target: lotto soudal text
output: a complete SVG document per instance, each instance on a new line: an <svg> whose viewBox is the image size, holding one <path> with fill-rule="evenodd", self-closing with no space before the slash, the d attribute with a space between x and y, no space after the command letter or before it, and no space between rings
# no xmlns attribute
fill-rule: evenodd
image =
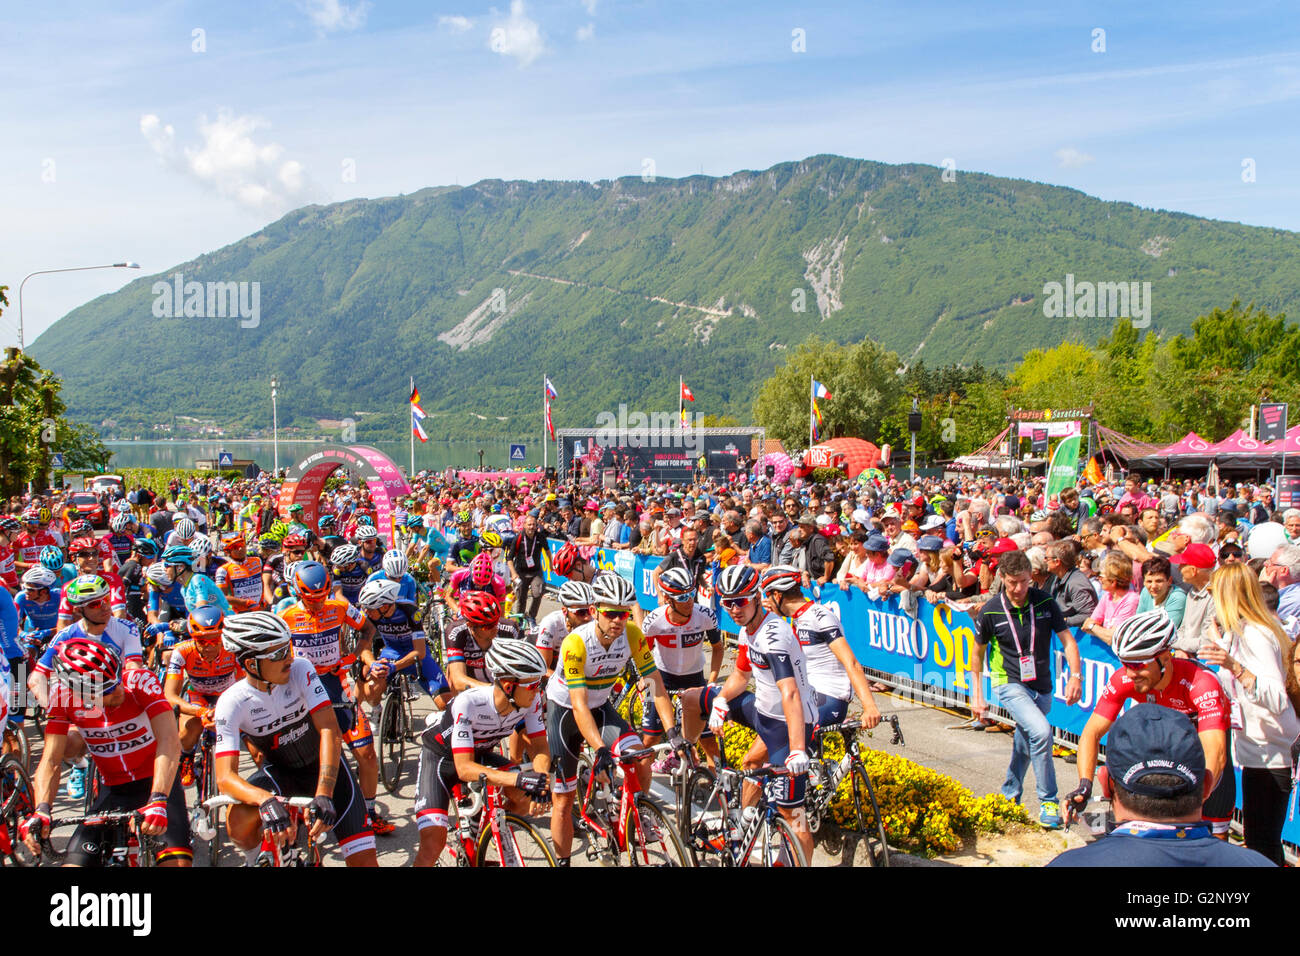
<svg viewBox="0 0 1300 956"><path fill-rule="evenodd" d="M50 925L57 928L130 928L137 937L151 935L151 894L139 892L131 893L81 892L78 886L73 885L68 893L56 893L51 896Z"/></svg>

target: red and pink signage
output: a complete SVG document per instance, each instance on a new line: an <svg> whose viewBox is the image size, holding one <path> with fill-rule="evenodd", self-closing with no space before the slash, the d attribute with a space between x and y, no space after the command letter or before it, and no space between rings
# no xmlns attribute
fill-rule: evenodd
<svg viewBox="0 0 1300 956"><path fill-rule="evenodd" d="M290 469L281 490L277 508L282 518L287 518L291 504L303 505L305 523L314 529L320 512L320 496L327 478L340 468L347 468L365 482L375 504L377 529L386 542L393 544L393 515L397 500L412 493L397 464L374 447L358 446L329 446L308 456Z"/></svg>

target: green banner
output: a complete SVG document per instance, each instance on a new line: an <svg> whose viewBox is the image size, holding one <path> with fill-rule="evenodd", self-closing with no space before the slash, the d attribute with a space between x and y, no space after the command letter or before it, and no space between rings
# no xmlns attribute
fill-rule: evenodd
<svg viewBox="0 0 1300 956"><path fill-rule="evenodd" d="M1052 457L1047 479L1046 495L1049 499L1074 483L1077 477L1079 452L1081 436L1075 435L1064 439L1058 444Z"/></svg>

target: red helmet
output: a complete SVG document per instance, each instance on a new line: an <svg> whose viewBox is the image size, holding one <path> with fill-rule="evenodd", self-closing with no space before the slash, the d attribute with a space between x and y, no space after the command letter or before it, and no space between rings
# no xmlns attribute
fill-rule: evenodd
<svg viewBox="0 0 1300 956"><path fill-rule="evenodd" d="M69 554L75 554L79 551L86 550L93 550L98 552L98 544L93 536L79 536L73 538L68 547Z"/></svg>
<svg viewBox="0 0 1300 956"><path fill-rule="evenodd" d="M305 537L301 534L297 533L293 533L286 536L283 540L283 547L287 549L306 548L307 544Z"/></svg>
<svg viewBox="0 0 1300 956"><path fill-rule="evenodd" d="M574 564L580 557L577 547L571 543L565 543L553 556L551 560L552 569L557 575L566 576L571 572Z"/></svg>
<svg viewBox="0 0 1300 956"><path fill-rule="evenodd" d="M88 694L107 693L114 689L119 679L122 663L115 648L111 646L92 639L73 637L59 645L53 662L52 673L56 680L84 696Z"/></svg>
<svg viewBox="0 0 1300 956"><path fill-rule="evenodd" d="M502 610L500 602L496 596L488 592L474 592L465 593L459 600L460 615L471 624L481 626L488 626L495 625L501 620Z"/></svg>

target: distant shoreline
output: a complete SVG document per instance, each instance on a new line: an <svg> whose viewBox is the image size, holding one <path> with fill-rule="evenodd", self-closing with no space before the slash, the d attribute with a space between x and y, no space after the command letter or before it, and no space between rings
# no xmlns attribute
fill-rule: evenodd
<svg viewBox="0 0 1300 956"><path fill-rule="evenodd" d="M105 446L126 445L141 446L150 445L219 445L224 443L237 444L276 444L274 439L248 438L223 438L219 439L193 439L103 440ZM431 443L444 444L510 444L510 439L454 440L431 440ZM321 439L279 439L278 444L350 444L339 442L327 442ZM380 439L380 443L391 443L402 441L399 439Z"/></svg>

